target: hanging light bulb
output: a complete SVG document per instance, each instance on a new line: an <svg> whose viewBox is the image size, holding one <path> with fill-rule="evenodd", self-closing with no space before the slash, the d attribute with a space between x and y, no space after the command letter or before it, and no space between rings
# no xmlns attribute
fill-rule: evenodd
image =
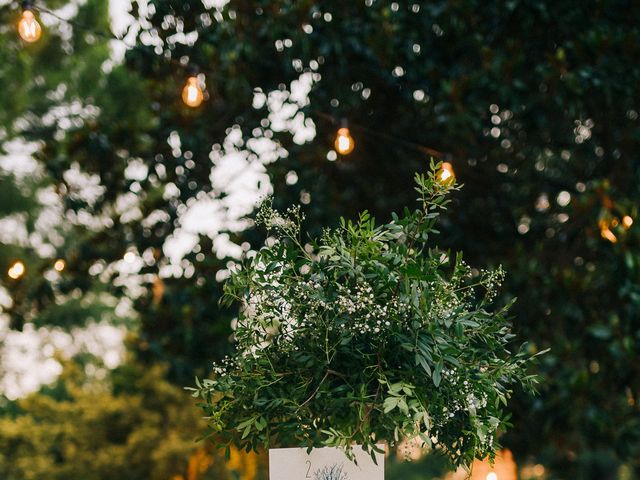
<svg viewBox="0 0 640 480"><path fill-rule="evenodd" d="M622 219L622 224L625 229L627 229L631 227L633 223L633 219L629 215L625 215Z"/></svg>
<svg viewBox="0 0 640 480"><path fill-rule="evenodd" d="M204 98L204 94L197 76L191 75L187 80L182 92L182 98L185 104L190 107L194 108L199 106L203 102Z"/></svg>
<svg viewBox="0 0 640 480"><path fill-rule="evenodd" d="M18 31L21 38L28 43L36 42L41 37L42 29L34 14L33 9L30 2L24 2L22 9L22 16L18 24Z"/></svg>
<svg viewBox="0 0 640 480"><path fill-rule="evenodd" d="M18 260L13 263L8 270L7 275L12 279L16 280L20 278L25 274L26 268L23 262Z"/></svg>
<svg viewBox="0 0 640 480"><path fill-rule="evenodd" d="M457 480L463 478L471 480L516 480L518 477L518 469L516 464L510 451L505 449L498 452L494 461L491 461L487 458L483 460L476 459L471 466L471 473L460 469L459 474L452 477Z"/></svg>
<svg viewBox="0 0 640 480"><path fill-rule="evenodd" d="M447 162L443 162L441 166L440 170L437 175L438 180L442 183L446 183L455 181L455 174L451 163Z"/></svg>
<svg viewBox="0 0 640 480"><path fill-rule="evenodd" d="M336 138L334 144L336 150L339 154L344 155L348 155L354 150L355 146L355 142L346 124L346 120L342 122L342 127L338 129Z"/></svg>
<svg viewBox="0 0 640 480"><path fill-rule="evenodd" d="M55 261L54 266L54 270L58 271L56 272L61 272L65 269L66 265L66 263L63 259L59 259Z"/></svg>

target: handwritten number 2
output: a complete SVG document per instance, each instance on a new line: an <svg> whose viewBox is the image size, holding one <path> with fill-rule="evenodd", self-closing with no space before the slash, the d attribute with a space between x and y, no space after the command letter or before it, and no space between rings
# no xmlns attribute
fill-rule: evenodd
<svg viewBox="0 0 640 480"><path fill-rule="evenodd" d="M311 478L309 473L310 473L311 466L311 462L312 461L308 460L304 463L307 463L308 465L307 473L305 478Z"/></svg>

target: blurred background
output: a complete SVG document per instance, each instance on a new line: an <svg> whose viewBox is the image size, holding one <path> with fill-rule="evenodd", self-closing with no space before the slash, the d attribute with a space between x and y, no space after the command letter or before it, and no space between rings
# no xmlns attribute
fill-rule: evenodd
<svg viewBox="0 0 640 480"><path fill-rule="evenodd" d="M472 479L640 479L640 100L640 3L629 0L446 0L416 1L356 0L140 0L38 0L31 4L0 0L0 478L4 480L143 480L266 479L266 456L232 452L229 463L206 442L194 442L205 426L184 388L209 372L212 361L229 353L233 309L218 308L222 283L237 259L266 240L251 220L256 205L270 193L279 207L302 203L310 236L366 208L381 221L414 200L412 173L426 171L430 158L447 162L445 171L464 184L443 220L438 245L460 251L477 270L503 265L508 274L500 304L515 298L514 330L533 352L551 348L534 370L543 378L537 398L517 392L511 404L513 429L501 439L505 449L494 468L478 462ZM437 454L404 464L402 451L388 458L387 479L454 478Z"/></svg>

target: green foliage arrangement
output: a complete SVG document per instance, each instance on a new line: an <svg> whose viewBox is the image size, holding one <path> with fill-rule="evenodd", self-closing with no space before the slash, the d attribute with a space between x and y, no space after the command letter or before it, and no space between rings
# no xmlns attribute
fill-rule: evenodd
<svg viewBox="0 0 640 480"><path fill-rule="evenodd" d="M492 456L497 446L496 433L509 419L503 410L515 383L532 389L536 380L524 371L531 357L524 351L510 352L508 345L513 338L506 315L508 307L491 311L490 305L503 278L503 270L477 272L464 263L460 254L451 259L450 254L429 246L439 213L448 205L447 193L458 188L452 181L441 182L434 163L428 175L415 175L421 208L393 216L392 222L378 227L366 211L354 222L342 220L338 229L325 230L318 242L303 244L301 230L303 216L298 208L290 208L283 216L267 204L260 209L257 221L268 228L271 241L232 275L225 288L225 301L243 304L235 332L238 353L214 367L214 379L199 380L193 396L201 397L213 434L246 449L274 446L340 446L349 453L352 445L359 444L372 454L381 440L393 445L404 439L419 436L426 446L441 448L455 465L470 463L475 457Z"/></svg>

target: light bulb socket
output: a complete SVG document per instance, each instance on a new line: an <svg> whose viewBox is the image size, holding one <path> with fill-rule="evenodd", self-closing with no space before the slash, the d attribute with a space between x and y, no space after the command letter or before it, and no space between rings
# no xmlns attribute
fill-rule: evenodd
<svg viewBox="0 0 640 480"><path fill-rule="evenodd" d="M33 12L34 10L34 6L32 1L30 0L23 0L21 4L22 11L29 11Z"/></svg>
<svg viewBox="0 0 640 480"><path fill-rule="evenodd" d="M197 77L200 72L200 71L197 65L193 64L188 64L187 67L187 71L190 76L192 76Z"/></svg>
<svg viewBox="0 0 640 480"><path fill-rule="evenodd" d="M346 118L342 118L340 121L340 128L348 128L348 120Z"/></svg>

